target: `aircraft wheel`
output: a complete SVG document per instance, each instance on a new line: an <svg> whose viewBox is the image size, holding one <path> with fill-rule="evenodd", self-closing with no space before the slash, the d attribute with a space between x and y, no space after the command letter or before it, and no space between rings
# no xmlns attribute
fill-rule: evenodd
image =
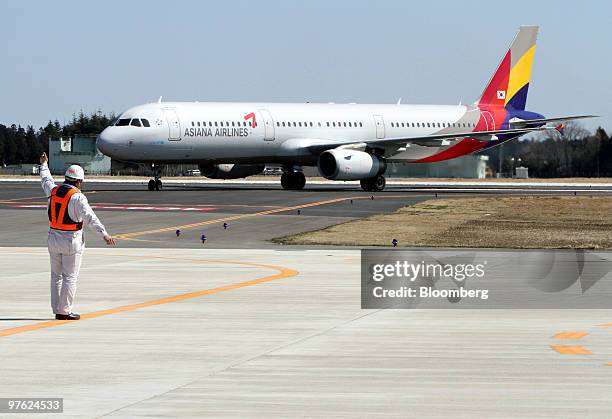
<svg viewBox="0 0 612 419"><path fill-rule="evenodd" d="M361 179L360 182L361 187L363 190L368 192L373 190L373 184L372 179Z"/></svg>
<svg viewBox="0 0 612 419"><path fill-rule="evenodd" d="M281 185L283 189L290 190L300 190L304 188L306 181L304 174L301 172L284 172L281 176Z"/></svg>
<svg viewBox="0 0 612 419"><path fill-rule="evenodd" d="M155 190L160 191L162 190L162 181L158 179L158 180L155 181Z"/></svg>
<svg viewBox="0 0 612 419"><path fill-rule="evenodd" d="M292 189L292 181L293 177L291 172L284 172L281 176L281 185L283 189L287 190Z"/></svg>
<svg viewBox="0 0 612 419"><path fill-rule="evenodd" d="M295 172L294 175L294 188L292 189L298 190L302 190L304 187L306 183L305 175L301 172Z"/></svg>
<svg viewBox="0 0 612 419"><path fill-rule="evenodd" d="M149 179L148 185L148 189L149 191L153 191L155 188L156 184L155 180L151 179L150 181Z"/></svg>
<svg viewBox="0 0 612 419"><path fill-rule="evenodd" d="M386 185L386 180L384 176L383 175L379 175L373 179L373 189L376 191L383 191Z"/></svg>

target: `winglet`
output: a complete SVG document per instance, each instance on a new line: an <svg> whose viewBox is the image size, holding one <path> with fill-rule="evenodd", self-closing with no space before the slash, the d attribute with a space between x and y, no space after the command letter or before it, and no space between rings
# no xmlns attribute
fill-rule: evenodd
<svg viewBox="0 0 612 419"><path fill-rule="evenodd" d="M565 131L566 125L565 123L559 123L555 128L556 132L557 131L563 136Z"/></svg>

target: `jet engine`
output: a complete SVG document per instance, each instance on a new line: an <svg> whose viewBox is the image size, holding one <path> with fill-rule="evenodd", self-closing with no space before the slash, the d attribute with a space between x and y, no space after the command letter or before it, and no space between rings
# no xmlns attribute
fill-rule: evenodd
<svg viewBox="0 0 612 419"><path fill-rule="evenodd" d="M332 180L359 180L371 178L384 173L386 169L386 162L381 158L366 152L348 149L333 149L324 152L319 156L318 163L318 169L321 175L326 178Z"/></svg>
<svg viewBox="0 0 612 419"><path fill-rule="evenodd" d="M203 164L199 166L201 174L206 177L214 179L234 179L243 178L261 173L266 166L262 164Z"/></svg>

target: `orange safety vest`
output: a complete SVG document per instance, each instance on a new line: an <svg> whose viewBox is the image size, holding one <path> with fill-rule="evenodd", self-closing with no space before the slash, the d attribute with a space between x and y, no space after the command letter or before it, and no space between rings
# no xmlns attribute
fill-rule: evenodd
<svg viewBox="0 0 612 419"><path fill-rule="evenodd" d="M52 229L64 231L76 231L81 230L83 226L83 222L76 222L71 219L68 212L68 204L72 196L80 190L70 185L65 184L63 185L54 187L51 192L50 200L48 208L49 225Z"/></svg>

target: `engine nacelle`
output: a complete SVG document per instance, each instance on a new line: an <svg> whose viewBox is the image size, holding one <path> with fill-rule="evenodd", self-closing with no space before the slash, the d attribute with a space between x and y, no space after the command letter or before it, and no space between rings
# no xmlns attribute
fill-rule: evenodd
<svg viewBox="0 0 612 419"><path fill-rule="evenodd" d="M261 173L266 166L262 164L211 164L209 165L199 165L200 172L203 176L214 179L234 179L243 178Z"/></svg>
<svg viewBox="0 0 612 419"><path fill-rule="evenodd" d="M384 173L386 170L386 162L382 159L374 155L361 151L346 149L333 149L324 152L319 156L318 167L320 174L324 177L331 180L358 180L371 178Z"/></svg>

